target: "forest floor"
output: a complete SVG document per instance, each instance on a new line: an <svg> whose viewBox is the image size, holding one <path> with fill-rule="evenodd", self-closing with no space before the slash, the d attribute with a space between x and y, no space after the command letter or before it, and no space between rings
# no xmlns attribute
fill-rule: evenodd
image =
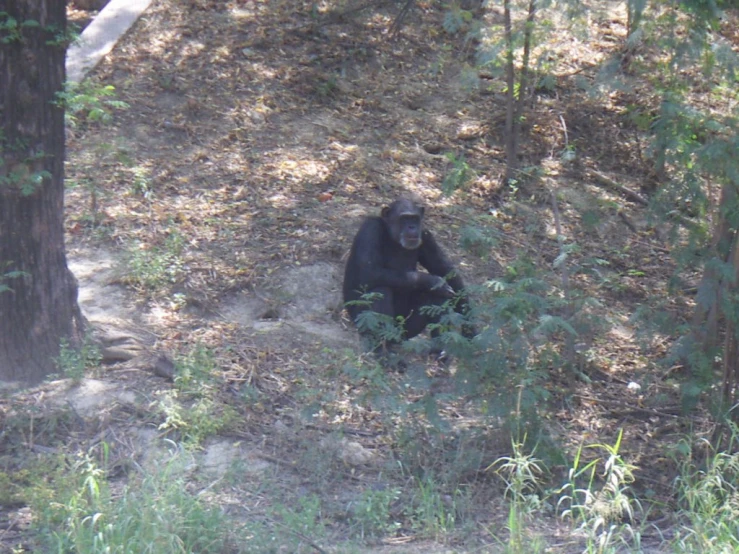
<svg viewBox="0 0 739 554"><path fill-rule="evenodd" d="M390 487L389 468L397 466L397 434L384 423L382 407L363 400L362 385L341 370L359 352L356 335L342 311L340 292L343 263L361 218L401 195L412 194L426 202L428 222L470 283L482 284L523 259L550 272L559 253L557 222L567 242L579 245L578 260L600 260L599 280L580 277L577 286L594 298L593 316L609 322L586 338L588 356L581 367L588 380L553 369L547 388L551 396L551 431L571 457L580 443L614 445L623 429L622 456L637 467L633 489L656 500L642 538L643 550L657 552L672 526L672 485L677 469L668 452L689 431L708 431L701 413L681 417L676 370L660 363L674 337L652 335L642 340L631 320L637 309L660 305L678 318L690 313L692 299L667 294L673 267L665 230L650 223L645 207L605 186L596 173L637 191L651 179L639 133L626 114L640 92L613 92L594 98L581 84L594 82L599 64L616 53L626 34L624 4L607 2L591 14L587 41L565 32L550 37L552 87L537 92L524 126L522 167L540 168L515 189L503 189L505 101L500 79L484 73L469 87L469 68L475 57L475 44L442 29L446 9L436 2L419 0L395 38L388 35L398 7L335 14L322 9L331 3L276 1L157 0L90 77L89 83L115 86L116 98L130 105L103 125L81 119L68 133L67 239L70 266L79 278L82 310L108 346L105 366L76 387L59 380L28 393L23 400L41 408L57 397L80 413L83 423L53 428L70 450L109 442L115 467L167 455L163 438L182 438L165 420L161 399L172 387L172 367L205 351L222 373L217 397L226 426L201 440L193 486L239 517L258 518L278 503L295 504L306 494L320 497L331 532L321 546L341 553L343 541L356 539L345 512L366 489ZM507 533L503 483L487 466L511 452L508 433L489 430L485 441L461 446L476 449L476 466L465 470L468 527L437 536L417 535L408 527L360 552L492 552ZM555 515L528 523L553 552L580 552L582 536ZM496 246L476 255L457 246L469 225L498 232ZM440 187L462 160L470 178L460 191L445 197ZM415 455L433 466L437 439L432 434ZM444 374L419 358L413 367L443 382ZM501 16L492 8L474 14L492 21ZM388 376L397 384L414 377L410 374ZM237 470L238 478L209 488ZM419 392L410 385L408 403ZM559 222L551 208L557 198Z"/></svg>

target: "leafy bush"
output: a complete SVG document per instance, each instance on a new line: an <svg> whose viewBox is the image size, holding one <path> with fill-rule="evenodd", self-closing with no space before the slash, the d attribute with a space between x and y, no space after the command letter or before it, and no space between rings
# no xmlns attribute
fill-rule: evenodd
<svg viewBox="0 0 739 554"><path fill-rule="evenodd" d="M128 109L129 105L125 102L115 99L115 88L110 85L96 85L86 80L78 84L68 83L66 90L58 95L58 101L64 106L67 124L73 128L98 122L105 124L112 122L112 111Z"/></svg>
<svg viewBox="0 0 739 554"><path fill-rule="evenodd" d="M238 533L238 526L227 518L220 509L208 506L199 498L187 492L183 460L178 455L159 472L144 477L140 482L128 485L113 496L103 469L89 456L83 456L73 462L62 461L33 486L29 494L37 528L44 552L76 552L82 554L94 554L131 552L173 554L184 552L216 553L249 551L245 538L231 542Z"/></svg>

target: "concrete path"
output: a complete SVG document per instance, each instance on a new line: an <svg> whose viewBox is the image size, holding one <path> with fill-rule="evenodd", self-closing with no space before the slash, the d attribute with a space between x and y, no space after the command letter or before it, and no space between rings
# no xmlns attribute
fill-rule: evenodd
<svg viewBox="0 0 739 554"><path fill-rule="evenodd" d="M66 66L67 72L67 82L80 83L93 68L99 63L101 59L111 51L119 39L127 31L150 4L152 0L111 0L85 29L78 40L68 49Z"/></svg>

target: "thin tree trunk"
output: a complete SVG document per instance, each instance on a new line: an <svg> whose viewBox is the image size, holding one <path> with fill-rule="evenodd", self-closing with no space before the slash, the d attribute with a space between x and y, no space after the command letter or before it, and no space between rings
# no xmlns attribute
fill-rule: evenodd
<svg viewBox="0 0 739 554"><path fill-rule="evenodd" d="M737 401L737 388L739 384L739 365L737 327L737 317L726 317L726 326L723 357L723 398L727 409L731 408ZM729 297L724 300L730 307L736 303L733 299L739 283L739 236L735 232L731 247L730 262L734 269L734 279L732 283L728 283L722 295ZM733 413L732 419L739 420L739 413Z"/></svg>
<svg viewBox="0 0 739 554"><path fill-rule="evenodd" d="M515 57L512 26L511 4L511 0L504 0L504 32L506 48L506 81L507 85L506 106L506 167L505 182L507 183L514 178L517 168L517 156L514 132L515 110L515 103L516 99L515 90Z"/></svg>
<svg viewBox="0 0 739 554"><path fill-rule="evenodd" d="M529 0L528 12L524 32L524 46L517 98L515 104L515 112L513 118L512 140L514 153L516 160L518 156L521 122L528 84L529 66L532 36L537 8L537 0Z"/></svg>
<svg viewBox="0 0 739 554"><path fill-rule="evenodd" d="M698 287L698 300L692 322L692 331L695 342L704 352L708 352L716 346L719 326L721 298L727 285L721 278L721 272L716 268L709 265L705 269ZM730 226L726 215L736 201L736 191L732 185L723 185L717 213L717 220L714 230L710 251L714 257L723 262L729 261L732 254L732 246L735 242L736 233Z"/></svg>
<svg viewBox="0 0 739 554"><path fill-rule="evenodd" d="M83 322L77 303L77 282L67 267L64 240L63 216L64 172L64 113L55 96L62 91L65 78L66 30L66 0L0 0L0 284L11 289L0 292L0 380L37 382L56 369L55 364L62 339L76 345L82 337ZM11 277L9 272L20 272Z"/></svg>

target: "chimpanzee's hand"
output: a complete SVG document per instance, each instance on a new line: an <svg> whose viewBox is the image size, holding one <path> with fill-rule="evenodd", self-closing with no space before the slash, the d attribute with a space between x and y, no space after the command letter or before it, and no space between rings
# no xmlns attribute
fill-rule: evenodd
<svg viewBox="0 0 739 554"><path fill-rule="evenodd" d="M455 293L454 289L442 278L438 276L430 276L433 280L429 290L437 295L442 296L446 298L450 298L454 297Z"/></svg>

